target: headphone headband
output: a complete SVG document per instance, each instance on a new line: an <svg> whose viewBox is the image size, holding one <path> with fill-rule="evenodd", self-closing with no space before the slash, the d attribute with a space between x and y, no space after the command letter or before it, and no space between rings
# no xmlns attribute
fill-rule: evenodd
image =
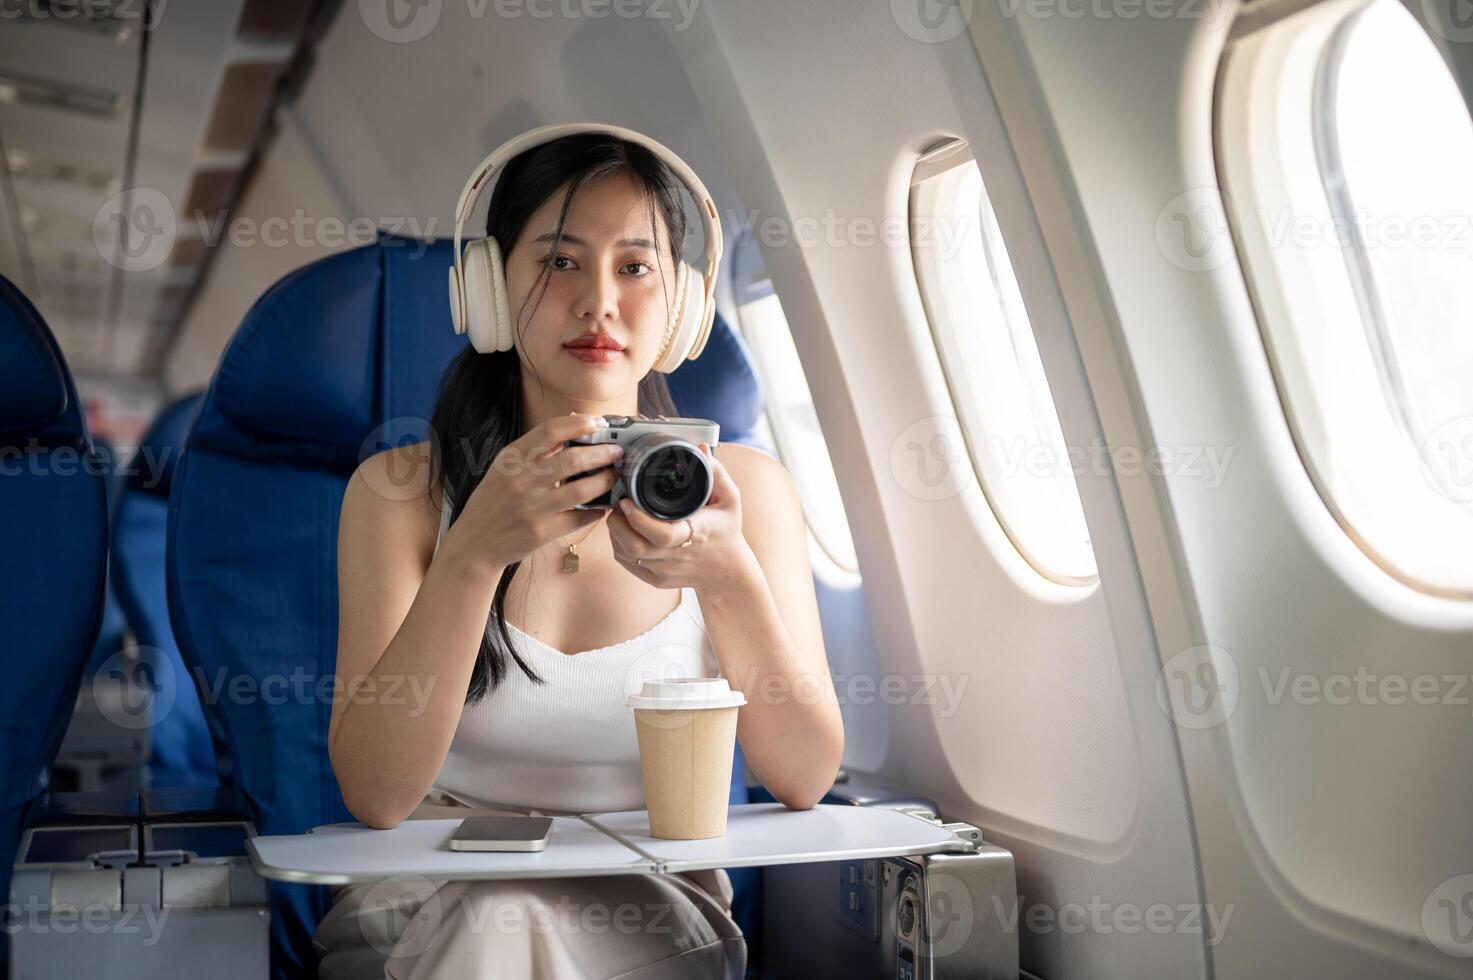
<svg viewBox="0 0 1473 980"><path fill-rule="evenodd" d="M480 194L495 183L496 174L511 160L524 151L569 135L581 133L598 133L614 136L646 148L660 159L684 184L695 201L704 229L704 248L707 265L705 276L705 315L698 341L689 356L694 357L701 352L709 335L715 311L714 291L723 245L719 216L714 201L698 176L681 158L662 144L636 131L601 123L572 123L542 126L520 134L491 151L476 168L462 190L456 205L453 244L453 260L458 280L464 284L461 245L463 225Z"/></svg>

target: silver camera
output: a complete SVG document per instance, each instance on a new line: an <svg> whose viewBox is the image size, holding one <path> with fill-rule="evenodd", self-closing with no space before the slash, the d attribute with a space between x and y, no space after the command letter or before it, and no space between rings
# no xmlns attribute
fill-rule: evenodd
<svg viewBox="0 0 1473 980"><path fill-rule="evenodd" d="M610 491L578 506L574 509L605 509L615 507L622 498L629 497L635 506L654 517L665 520L677 520L691 516L708 502L715 481L711 461L698 447L703 441L714 451L718 444L719 424L707 419L658 417L651 419L605 414L608 426L580 439L564 441L565 446L613 443L624 447L624 453L613 465L619 477ZM578 474L569 480L588 474Z"/></svg>

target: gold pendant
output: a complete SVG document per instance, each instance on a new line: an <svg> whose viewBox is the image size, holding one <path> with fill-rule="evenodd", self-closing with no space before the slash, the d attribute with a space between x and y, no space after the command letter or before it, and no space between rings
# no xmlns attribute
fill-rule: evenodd
<svg viewBox="0 0 1473 980"><path fill-rule="evenodd" d="M579 570L579 565L580 559L576 551L576 546L569 546L568 553L563 556L562 561L562 572L567 573L577 573Z"/></svg>

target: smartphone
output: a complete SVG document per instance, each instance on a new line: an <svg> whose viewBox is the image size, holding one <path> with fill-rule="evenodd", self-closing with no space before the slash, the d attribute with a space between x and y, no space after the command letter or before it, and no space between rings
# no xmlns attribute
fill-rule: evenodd
<svg viewBox="0 0 1473 980"><path fill-rule="evenodd" d="M483 816L463 819L449 842L450 849L460 851L541 851L546 847L553 818L525 816Z"/></svg>

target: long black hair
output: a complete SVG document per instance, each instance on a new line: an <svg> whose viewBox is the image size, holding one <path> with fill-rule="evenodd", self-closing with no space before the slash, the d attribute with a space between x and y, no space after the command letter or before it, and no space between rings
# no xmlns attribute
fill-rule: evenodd
<svg viewBox="0 0 1473 980"><path fill-rule="evenodd" d="M633 177L644 190L652 226L658 209L668 229L672 262L681 262L687 226L677 179L655 154L645 147L608 134L581 132L529 149L508 162L493 189L485 233L498 241L504 257L509 257L532 214L566 184L568 189L561 206L552 251L556 252L573 199L582 186L620 171ZM523 433L521 364L517 350L482 354L468 345L450 364L441 381L431 421L431 487L439 490L442 507L448 495L454 523L498 453ZM474 704L495 690L508 673L508 656L536 683L546 682L516 653L504 614L506 593L521 561L506 566L496 587L491 614L495 627L484 632L465 702ZM638 384L638 408L641 415L677 415L663 375L652 370ZM544 295L551 269L545 265L525 302L515 315L519 332ZM667 307L671 279L667 276Z"/></svg>

